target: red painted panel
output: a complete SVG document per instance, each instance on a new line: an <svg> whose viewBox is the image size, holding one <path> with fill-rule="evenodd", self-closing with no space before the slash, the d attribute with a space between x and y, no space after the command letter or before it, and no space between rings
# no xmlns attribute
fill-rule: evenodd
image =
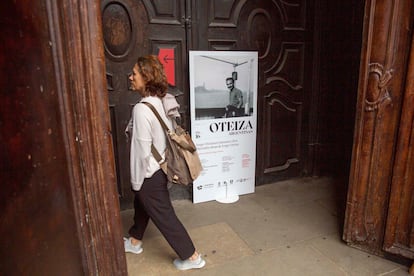
<svg viewBox="0 0 414 276"><path fill-rule="evenodd" d="M160 50L159 48L159 52L158 56L161 62L164 66L169 85L175 86L175 55L174 48L161 48Z"/></svg>

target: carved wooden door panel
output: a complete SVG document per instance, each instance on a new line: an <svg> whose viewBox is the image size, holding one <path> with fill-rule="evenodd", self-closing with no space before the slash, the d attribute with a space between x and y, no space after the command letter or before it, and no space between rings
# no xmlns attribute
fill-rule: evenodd
<svg viewBox="0 0 414 276"><path fill-rule="evenodd" d="M253 50L258 51L259 61L258 114L258 126L257 161L256 174L257 184L266 183L285 177L299 176L304 169L306 161L305 147L308 134L304 126L308 116L306 110L310 92L310 71L311 57L306 39L310 29L307 18L313 9L305 0L269 1L254 0L248 1L243 0L223 1L210 1L197 1L193 10L192 18L198 18L191 28L197 28L197 32L193 32L193 49L202 50Z"/></svg>
<svg viewBox="0 0 414 276"><path fill-rule="evenodd" d="M384 250L391 253L398 254L414 260L414 164L414 65L414 36L413 36L409 69L407 76L407 81L403 103L402 113L399 130L394 165L391 188L386 228L385 231Z"/></svg>
<svg viewBox="0 0 414 276"><path fill-rule="evenodd" d="M112 130L119 195L121 199L121 209L126 204L130 204L132 195L130 191L129 158L129 143L124 131L131 114L133 106L139 101L139 94L130 90L128 76L131 72L138 56L149 54L155 54L159 56L166 69L169 83L177 89L183 91L187 90L187 75L185 70L186 64L186 38L185 9L184 0L176 1L144 0L140 1L134 0L103 0L101 3L103 32L105 48L107 84L108 89ZM188 95L183 95L178 98L183 113L187 112ZM186 115L183 120L186 122Z"/></svg>

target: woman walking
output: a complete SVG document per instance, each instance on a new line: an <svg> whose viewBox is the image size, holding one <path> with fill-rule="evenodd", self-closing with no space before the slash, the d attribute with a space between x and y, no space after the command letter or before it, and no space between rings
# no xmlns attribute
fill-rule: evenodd
<svg viewBox="0 0 414 276"><path fill-rule="evenodd" d="M151 55L138 58L133 68L133 72L130 77L131 88L139 93L142 97L141 101L134 106L132 116L132 132L130 161L131 179L132 189L135 193L134 204L134 223L129 231L130 237L124 239L125 251L137 254L143 252L142 243L144 233L150 218L179 257L173 261L176 268L182 270L201 268L205 265L205 261L195 249L193 243L186 230L176 215L170 200L167 184L167 177L151 153L151 143L163 157L166 147L166 139L164 130L152 111L143 102L153 105L167 125L172 129L172 120L165 115L162 99L166 94L168 84L164 69L157 56Z"/></svg>

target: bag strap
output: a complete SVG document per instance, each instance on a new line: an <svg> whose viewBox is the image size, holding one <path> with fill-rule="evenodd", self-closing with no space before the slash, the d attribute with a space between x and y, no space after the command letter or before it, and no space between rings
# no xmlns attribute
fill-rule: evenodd
<svg viewBox="0 0 414 276"><path fill-rule="evenodd" d="M153 112L166 132L168 133L170 131L168 127L160 116L159 114L153 105L147 102L141 102L150 108Z"/></svg>
<svg viewBox="0 0 414 276"><path fill-rule="evenodd" d="M147 102L141 102L150 108L153 112L166 132L170 131L169 130L167 126L160 116L158 112L156 110L153 105ZM153 144L151 144L151 151L154 157L157 161L159 164L162 160L162 158L160 154Z"/></svg>
<svg viewBox="0 0 414 276"><path fill-rule="evenodd" d="M161 125L164 129L167 135L171 132L167 125L165 123L162 119L157 111L152 104L151 104L147 102L141 102L144 104L148 106L153 112L159 121ZM181 147L191 152L192 153L196 150L195 146L193 144L189 144L188 141L182 141L174 139L174 135L173 137L170 137L177 142ZM162 159L161 156L157 150L155 148L153 144L151 144L151 150L153 155L159 163Z"/></svg>
<svg viewBox="0 0 414 276"><path fill-rule="evenodd" d="M151 144L151 151L154 157L157 161L159 164L162 160L162 157L161 156L153 144Z"/></svg>
<svg viewBox="0 0 414 276"><path fill-rule="evenodd" d="M191 141L191 145L189 142L190 141L186 141L175 139L174 138L174 132L171 132L171 131L162 119L159 114L156 110L153 105L147 102L141 102L144 104L148 106L153 112L157 118L168 135L171 133L172 133L171 139L172 138L177 143L184 149L189 151L192 153L196 150L195 146ZM179 130L180 128L182 133L183 131L180 126L179 128Z"/></svg>

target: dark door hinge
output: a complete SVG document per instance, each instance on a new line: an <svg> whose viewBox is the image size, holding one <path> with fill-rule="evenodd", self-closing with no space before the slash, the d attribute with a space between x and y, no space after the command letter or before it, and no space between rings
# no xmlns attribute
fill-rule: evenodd
<svg viewBox="0 0 414 276"><path fill-rule="evenodd" d="M182 27L185 28L191 28L191 22L192 24L191 17L192 16L184 17L186 16L182 16Z"/></svg>

